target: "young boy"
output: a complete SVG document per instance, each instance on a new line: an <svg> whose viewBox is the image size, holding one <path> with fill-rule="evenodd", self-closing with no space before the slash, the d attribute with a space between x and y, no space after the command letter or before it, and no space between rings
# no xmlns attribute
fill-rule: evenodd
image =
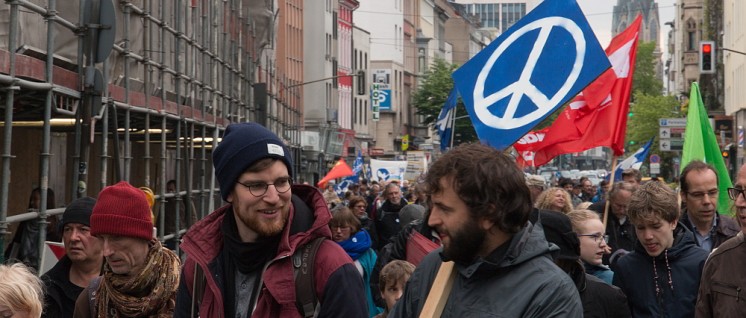
<svg viewBox="0 0 746 318"><path fill-rule="evenodd" d="M390 311L402 295L406 284L414 270L415 266L407 261L399 260L394 260L383 267L380 274L379 281L381 296L384 300L386 304L384 312L374 317L376 318L383 318L387 317Z"/></svg>
<svg viewBox="0 0 746 318"><path fill-rule="evenodd" d="M615 265L613 282L626 294L633 317L693 317L701 274L708 252L698 247L692 233L682 226L677 226L679 218L679 206L676 195L666 184L659 182L648 182L633 193L627 210L629 219L634 226L638 241L633 252L621 258Z"/></svg>

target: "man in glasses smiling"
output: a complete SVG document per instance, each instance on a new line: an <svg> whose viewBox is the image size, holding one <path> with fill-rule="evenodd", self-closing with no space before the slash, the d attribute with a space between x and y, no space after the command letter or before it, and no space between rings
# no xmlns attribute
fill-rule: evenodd
<svg viewBox="0 0 746 318"><path fill-rule="evenodd" d="M228 204L213 212L190 228L183 238L181 247L187 254L178 295L175 317L301 317L295 299L294 254L297 249L307 254L304 246L321 237L332 238L328 225L331 215L321 194L317 189L306 185L292 185L293 167L290 151L279 137L264 127L255 123L241 123L228 126L222 140L213 153L213 162L222 197ZM366 317L368 313L362 279L351 259L339 245L329 239L321 243L311 264L302 264L313 269L315 297L322 303L313 305L320 317Z"/></svg>
<svg viewBox="0 0 746 318"><path fill-rule="evenodd" d="M694 234L699 246L709 252L739 232L739 226L732 218L718 214L717 209L719 192L718 185L718 176L714 167L699 160L695 160L689 163L683 170L680 178L681 198L685 205L680 222L684 226Z"/></svg>

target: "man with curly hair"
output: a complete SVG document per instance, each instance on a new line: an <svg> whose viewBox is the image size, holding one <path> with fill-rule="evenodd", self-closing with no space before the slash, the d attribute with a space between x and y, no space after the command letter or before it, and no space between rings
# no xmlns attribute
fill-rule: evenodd
<svg viewBox="0 0 746 318"><path fill-rule="evenodd" d="M529 191L523 174L508 156L493 148L479 144L468 144L452 149L436 161L429 170L424 182L431 206L428 224L437 231L443 246L426 256L418 266L407 284L405 292L388 317L417 317L422 312L436 276L444 262L455 261L452 288L443 307L442 317L465 317L495 315L510 317L582 317L583 310L577 289L569 277L552 262L551 253L558 248L548 243L541 227L527 222L533 209Z"/></svg>

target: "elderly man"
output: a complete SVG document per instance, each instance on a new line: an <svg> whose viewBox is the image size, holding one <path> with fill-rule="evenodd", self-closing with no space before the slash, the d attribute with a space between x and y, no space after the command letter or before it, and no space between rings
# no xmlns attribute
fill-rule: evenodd
<svg viewBox="0 0 746 318"><path fill-rule="evenodd" d="M728 190L730 199L735 201L737 215L741 221L742 230L734 237L721 244L709 257L703 271L696 306L695 317L701 318L718 317L746 317L746 311L741 294L746 288L746 276L741 274L746 266L746 245L744 238L746 230L743 226L745 222L741 218L746 217L746 198L744 194L746 187L746 165L742 165L738 173L734 187Z"/></svg>
<svg viewBox="0 0 746 318"><path fill-rule="evenodd" d="M526 184L530 190L531 196L531 200L535 203L538 197L544 190L546 186L546 181L542 176L536 175L526 175Z"/></svg>
<svg viewBox="0 0 746 318"><path fill-rule="evenodd" d="M90 197L84 197L71 202L66 208L61 221L63 240L66 254L56 265L41 277L45 285L45 303L43 317L55 318L60 317L72 317L75 309L75 303L80 293L89 285L90 281L100 275L104 259L102 255L102 243L100 239L90 234L90 217L96 201Z"/></svg>
<svg viewBox="0 0 746 318"><path fill-rule="evenodd" d="M714 167L699 160L695 160L689 163L683 170L680 177L680 196L685 205L681 220L681 224L694 233L697 242L700 247L709 252L725 241L738 233L740 229L736 221L729 217L719 215L717 209L719 192L718 185L718 176Z"/></svg>
<svg viewBox="0 0 746 318"><path fill-rule="evenodd" d="M184 236L181 247L187 255L180 284L175 317L297 317L317 311L319 317L366 317L368 312L362 278L351 259L339 245L330 240L322 240L313 257L310 247L321 238L331 238L331 231L328 225L331 214L320 192L315 188L303 185L292 185L293 161L290 151L279 137L261 125L253 122L228 125L221 142L213 152L213 162L221 196L228 204L211 213L192 227ZM302 305L296 305L297 297L294 265L298 267L299 278L304 269L313 268L311 279L313 287L306 286L320 303L299 301Z"/></svg>
<svg viewBox="0 0 746 318"><path fill-rule="evenodd" d="M604 255L603 260L604 264L611 265L618 255L622 255L633 250L636 243L636 237L634 231L634 227L628 219L628 211L627 207L633 192L637 189L637 184L629 182L619 182L614 184L609 194L609 211L607 219L606 233L609 237L608 244L611 248L613 253L610 255ZM607 200L603 200L591 205L589 209L598 213L602 220Z"/></svg>
<svg viewBox="0 0 746 318"><path fill-rule="evenodd" d="M528 220L533 208L523 174L509 157L497 150L481 144L468 144L454 148L438 159L429 169L425 182L431 204L428 224L437 231L444 246L426 255L408 281L404 294L388 317L419 317L431 293L440 292L432 287L436 277L453 277L452 290L432 307L442 307L442 317L502 316L507 317L583 317L583 309L578 292L570 277L557 267L549 256L558 249L546 241L542 227L532 225ZM453 265L451 273L440 273L440 267Z"/></svg>
<svg viewBox="0 0 746 318"><path fill-rule="evenodd" d="M378 250L390 242L391 238L399 232L402 228L403 224L401 224L399 213L402 208L408 204L406 200L402 196L402 192L400 187L396 182L391 182L385 185L383 193L385 200L377 210L375 214L370 216L375 218L375 225L378 237L376 241Z"/></svg>
<svg viewBox="0 0 746 318"><path fill-rule="evenodd" d="M91 234L100 238L103 243L103 255L106 259L103 276L93 280L77 299L74 317L86 318L103 316L112 317L172 317L175 306L175 299L179 278L180 262L178 257L153 237L153 222L149 205L144 192L123 181L101 190L91 216Z"/></svg>

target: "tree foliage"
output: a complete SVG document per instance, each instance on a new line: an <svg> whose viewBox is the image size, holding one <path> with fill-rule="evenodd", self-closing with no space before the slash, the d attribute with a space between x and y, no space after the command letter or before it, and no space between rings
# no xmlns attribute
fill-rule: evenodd
<svg viewBox="0 0 746 318"><path fill-rule="evenodd" d="M451 75L459 66L449 63L442 59L436 59L425 73L421 80L421 84L413 96L412 101L418 115L424 116L424 123L430 125L436 122L450 92L454 85ZM454 134L454 145L464 142L469 142L477 140L476 134L463 104L459 99L456 112L457 119Z"/></svg>
<svg viewBox="0 0 746 318"><path fill-rule="evenodd" d="M658 96L662 94L663 84L656 76L656 67L657 63L655 54L656 44L655 42L639 42L637 51L635 71L633 77L633 85L632 90L635 94L642 93L651 96Z"/></svg>

